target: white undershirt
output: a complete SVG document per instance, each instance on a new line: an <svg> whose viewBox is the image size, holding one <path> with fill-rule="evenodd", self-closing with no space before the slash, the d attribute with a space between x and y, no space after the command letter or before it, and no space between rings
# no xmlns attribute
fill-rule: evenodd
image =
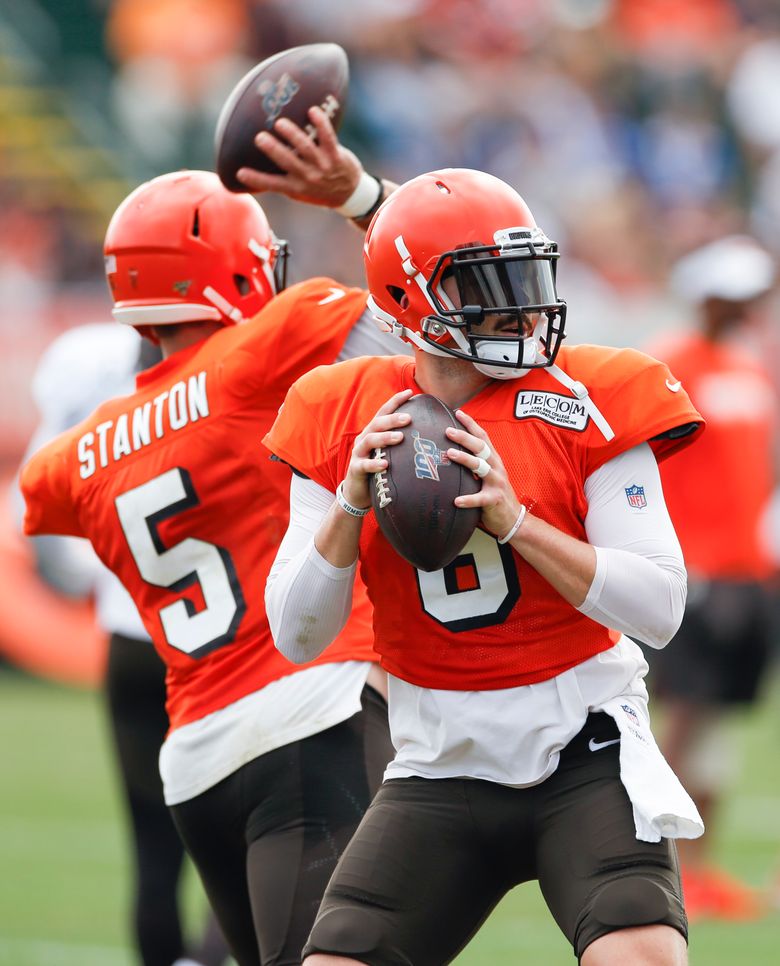
<svg viewBox="0 0 780 966"><path fill-rule="evenodd" d="M391 731L396 754L384 777L473 777L518 787L538 783L554 772L560 751L581 730L588 712L623 696L646 716L647 695L643 679L648 669L640 647L624 635L616 645L550 680L519 687L487 691L460 691L422 688L389 675L389 700ZM665 506L656 460L648 444L642 444L608 462L589 477L584 488L590 504L585 522L586 538L596 546L597 566L592 587L580 610L589 617L625 633L631 631L653 646L661 647L673 636L682 618L686 589L686 575L681 550ZM329 637L347 612L355 568L333 568L315 549L312 538L335 496L312 481L295 477L291 487L291 525L277 555L266 589L266 608L278 648L293 661L309 660L329 643ZM637 484L645 488L646 507L631 507L625 489ZM308 632L300 635L298 620L302 614Z"/></svg>

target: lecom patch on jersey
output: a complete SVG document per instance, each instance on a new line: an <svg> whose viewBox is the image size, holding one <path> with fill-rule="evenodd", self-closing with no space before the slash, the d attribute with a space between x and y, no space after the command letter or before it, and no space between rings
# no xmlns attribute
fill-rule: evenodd
<svg viewBox="0 0 780 966"><path fill-rule="evenodd" d="M575 398L556 393L529 391L521 391L517 395L515 407L515 415L516 419L538 418L556 426L580 432L585 430L588 420L588 413L583 403Z"/></svg>

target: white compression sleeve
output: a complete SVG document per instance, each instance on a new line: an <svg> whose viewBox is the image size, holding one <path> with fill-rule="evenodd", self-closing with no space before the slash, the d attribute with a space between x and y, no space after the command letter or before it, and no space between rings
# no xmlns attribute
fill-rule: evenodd
<svg viewBox="0 0 780 966"><path fill-rule="evenodd" d="M353 584L358 562L347 568L336 568L323 558L314 545L314 536L322 520L335 500L335 495L311 480L292 475L290 498L291 513L289 526L270 571L265 592L266 611L276 646L292 663L304 663L317 657L334 639L345 625L351 610Z"/></svg>
<svg viewBox="0 0 780 966"><path fill-rule="evenodd" d="M682 619L687 591L687 577L681 549L665 504L657 463L649 444L643 443L609 461L588 477L584 485L589 507L585 522L586 536L596 550L596 573L586 599L578 610L592 619L656 648L665 646L677 630ZM636 486L643 488L643 494L636 493L633 506L626 490Z"/></svg>

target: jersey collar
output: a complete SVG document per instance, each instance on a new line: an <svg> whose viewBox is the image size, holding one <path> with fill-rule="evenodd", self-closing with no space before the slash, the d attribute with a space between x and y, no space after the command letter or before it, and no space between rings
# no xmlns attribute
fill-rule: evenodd
<svg viewBox="0 0 780 966"><path fill-rule="evenodd" d="M136 374L136 388L141 389L153 384L167 377L186 363L198 353L204 344L205 340L180 350L151 367Z"/></svg>

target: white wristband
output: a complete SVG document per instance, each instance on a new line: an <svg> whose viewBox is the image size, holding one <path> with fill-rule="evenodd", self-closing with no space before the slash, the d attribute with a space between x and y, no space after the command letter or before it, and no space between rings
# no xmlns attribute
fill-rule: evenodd
<svg viewBox="0 0 780 966"><path fill-rule="evenodd" d="M335 494L338 505L346 512L354 517L361 518L367 515L370 511L370 507L366 508L358 508L349 503L344 496L343 491L343 480L338 486Z"/></svg>
<svg viewBox="0 0 780 966"><path fill-rule="evenodd" d="M527 512L527 507L523 504L521 504L519 514L515 522L509 531L502 538L498 538L497 542L502 545L509 542L519 529L523 522Z"/></svg>
<svg viewBox="0 0 780 966"><path fill-rule="evenodd" d="M382 198L383 187L379 179L362 170L357 186L345 202L333 210L347 218L354 219L363 217L376 207L378 202Z"/></svg>

